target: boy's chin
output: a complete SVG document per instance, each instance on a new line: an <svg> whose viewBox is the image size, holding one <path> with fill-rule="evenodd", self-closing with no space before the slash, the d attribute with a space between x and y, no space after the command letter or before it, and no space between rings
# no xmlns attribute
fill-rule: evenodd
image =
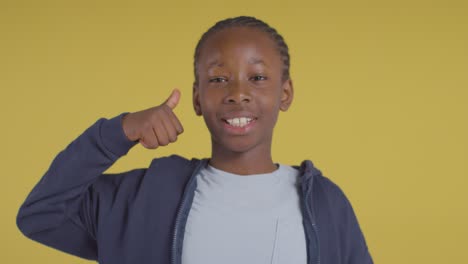
<svg viewBox="0 0 468 264"><path fill-rule="evenodd" d="M246 154L251 151L258 147L258 144L244 140L231 140L227 141L219 141L217 142L213 141L213 151L214 151L218 154L223 154L224 151L226 153L224 154L233 155L239 155Z"/></svg>

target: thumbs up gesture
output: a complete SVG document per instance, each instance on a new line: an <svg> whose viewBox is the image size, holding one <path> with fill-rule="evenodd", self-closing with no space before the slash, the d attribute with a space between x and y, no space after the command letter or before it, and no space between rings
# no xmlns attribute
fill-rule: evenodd
<svg viewBox="0 0 468 264"><path fill-rule="evenodd" d="M165 146L177 140L177 136L183 132L183 128L180 122L174 113L173 110L178 104L181 95L179 90L174 89L169 97L161 105L133 113L126 114L123 118L122 124L124 132L128 139L132 141L138 140L145 148L151 149L155 149L161 146Z"/></svg>

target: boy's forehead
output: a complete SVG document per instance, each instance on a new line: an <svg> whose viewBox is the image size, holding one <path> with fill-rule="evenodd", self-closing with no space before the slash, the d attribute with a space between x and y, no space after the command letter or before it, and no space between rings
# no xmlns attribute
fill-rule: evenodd
<svg viewBox="0 0 468 264"><path fill-rule="evenodd" d="M275 43L266 32L264 32L258 29L245 27L235 27L231 28L227 28L215 33L207 38L201 49L199 60L199 64L209 68L215 66L221 66L224 64L224 60L241 59L250 64L269 64L272 60L276 62L280 60L280 56Z"/></svg>

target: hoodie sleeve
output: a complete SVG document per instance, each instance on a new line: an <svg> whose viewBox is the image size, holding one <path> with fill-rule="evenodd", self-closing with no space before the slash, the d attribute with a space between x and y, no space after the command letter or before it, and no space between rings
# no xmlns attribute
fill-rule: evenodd
<svg viewBox="0 0 468 264"><path fill-rule="evenodd" d="M345 255L346 263L351 264L373 264L373 261L368 249L367 243L366 243L364 235L361 229L354 211L350 202L341 190L340 191L342 198L343 208L342 229L345 236L345 241L344 241L347 245Z"/></svg>
<svg viewBox="0 0 468 264"><path fill-rule="evenodd" d="M123 132L122 123L122 117L127 113L123 113L111 119L102 118L87 129L55 157L49 168L29 194L19 209L16 221L18 227L23 234L29 238L43 244L82 258L96 260L97 256L96 231L96 222L99 203L96 194L91 186L101 177L109 176L102 173L111 166L117 159L126 154L136 143L128 139ZM119 174L123 176L130 172Z"/></svg>
<svg viewBox="0 0 468 264"><path fill-rule="evenodd" d="M343 263L350 264L373 264L372 258L369 252L367 244L363 233L360 227L357 217L349 200L341 188L330 181L331 185L331 193L333 193L334 199L334 205L339 233L342 247L342 256Z"/></svg>
<svg viewBox="0 0 468 264"><path fill-rule="evenodd" d="M316 207L318 226L320 237L321 258L324 263L363 264L374 264L371 256L363 233L360 227L357 217L349 200L340 187L325 176L317 177L316 188L316 196L314 196Z"/></svg>

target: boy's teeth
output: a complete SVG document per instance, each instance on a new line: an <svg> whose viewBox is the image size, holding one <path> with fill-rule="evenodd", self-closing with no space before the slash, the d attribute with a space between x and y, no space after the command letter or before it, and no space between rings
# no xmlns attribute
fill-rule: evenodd
<svg viewBox="0 0 468 264"><path fill-rule="evenodd" d="M246 125L252 121L252 118L242 117L238 118L228 119L226 120L230 125L238 127L242 127Z"/></svg>

